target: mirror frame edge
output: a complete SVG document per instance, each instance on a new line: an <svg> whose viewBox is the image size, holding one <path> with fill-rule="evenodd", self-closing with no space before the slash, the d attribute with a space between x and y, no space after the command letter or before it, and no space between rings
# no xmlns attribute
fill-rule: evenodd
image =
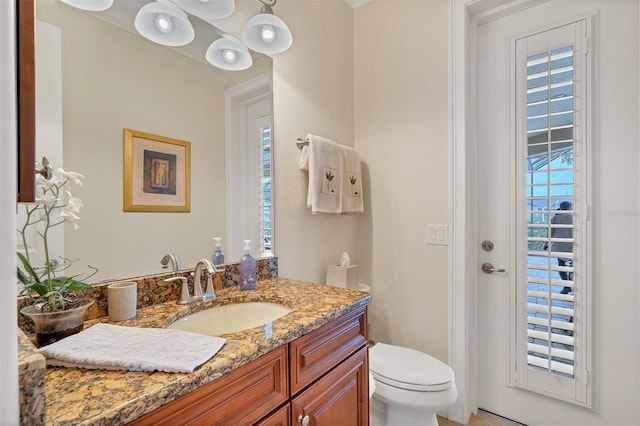
<svg viewBox="0 0 640 426"><path fill-rule="evenodd" d="M18 173L17 202L35 202L35 197L35 123L35 44L34 40L35 34L35 9L34 0L16 0L16 45L17 66L18 134L17 165Z"/></svg>

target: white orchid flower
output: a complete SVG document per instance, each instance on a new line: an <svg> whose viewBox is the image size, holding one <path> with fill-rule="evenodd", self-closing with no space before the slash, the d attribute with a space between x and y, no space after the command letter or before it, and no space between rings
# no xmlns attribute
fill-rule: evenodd
<svg viewBox="0 0 640 426"><path fill-rule="evenodd" d="M46 192L41 190L36 192L36 203L45 205L48 209L56 205L56 203L60 200L55 195L50 192Z"/></svg>
<svg viewBox="0 0 640 426"><path fill-rule="evenodd" d="M79 213L80 209L84 207L83 203L81 199L72 195L70 191L67 190L66 192L68 200L67 199L67 204L63 210L64 212L68 212Z"/></svg>
<svg viewBox="0 0 640 426"><path fill-rule="evenodd" d="M61 176L54 175L49 179L47 179L41 175L37 173L35 182L37 187L43 189L47 189L55 186L60 187L63 182L63 178L59 177Z"/></svg>
<svg viewBox="0 0 640 426"><path fill-rule="evenodd" d="M85 177L81 174L76 172L68 171L68 172L61 168L58 168L57 172L61 174L64 178L68 179L72 179L75 183L81 186L83 185L83 183L81 179L85 179Z"/></svg>
<svg viewBox="0 0 640 426"><path fill-rule="evenodd" d="M73 224L75 230L79 229L79 225L78 222L81 218L73 211L65 211L63 210L60 214L63 218L65 222L68 222Z"/></svg>

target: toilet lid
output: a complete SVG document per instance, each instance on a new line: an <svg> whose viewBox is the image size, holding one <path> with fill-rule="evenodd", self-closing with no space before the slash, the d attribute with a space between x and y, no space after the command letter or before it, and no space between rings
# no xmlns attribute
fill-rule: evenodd
<svg viewBox="0 0 640 426"><path fill-rule="evenodd" d="M381 343L376 343L369 351L369 359L370 369L375 379L383 383L403 389L421 391L439 391L448 389L453 385L454 377L454 372L448 365L429 355L413 349Z"/></svg>

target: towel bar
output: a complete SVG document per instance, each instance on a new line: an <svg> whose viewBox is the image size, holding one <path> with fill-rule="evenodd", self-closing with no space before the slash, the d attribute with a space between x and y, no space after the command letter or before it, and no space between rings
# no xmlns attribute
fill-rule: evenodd
<svg viewBox="0 0 640 426"><path fill-rule="evenodd" d="M308 145L309 143L309 141L307 139L297 138L296 146L301 150L304 145Z"/></svg>

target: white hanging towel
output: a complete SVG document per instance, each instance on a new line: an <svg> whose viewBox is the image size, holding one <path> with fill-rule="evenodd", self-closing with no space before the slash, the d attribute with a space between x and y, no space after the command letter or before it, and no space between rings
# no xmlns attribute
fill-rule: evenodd
<svg viewBox="0 0 640 426"><path fill-rule="evenodd" d="M342 152L342 191L342 213L360 213L364 212L363 201L361 171L361 165L358 153L355 149L347 146L339 145Z"/></svg>
<svg viewBox="0 0 640 426"><path fill-rule="evenodd" d="M343 155L339 145L331 140L316 135L308 134L306 138L308 142L308 148L301 153L300 168L308 167L309 175L309 183L307 195L307 207L311 208L312 214L321 213L342 213L342 182L343 178L342 171ZM304 156L309 157L305 160Z"/></svg>

